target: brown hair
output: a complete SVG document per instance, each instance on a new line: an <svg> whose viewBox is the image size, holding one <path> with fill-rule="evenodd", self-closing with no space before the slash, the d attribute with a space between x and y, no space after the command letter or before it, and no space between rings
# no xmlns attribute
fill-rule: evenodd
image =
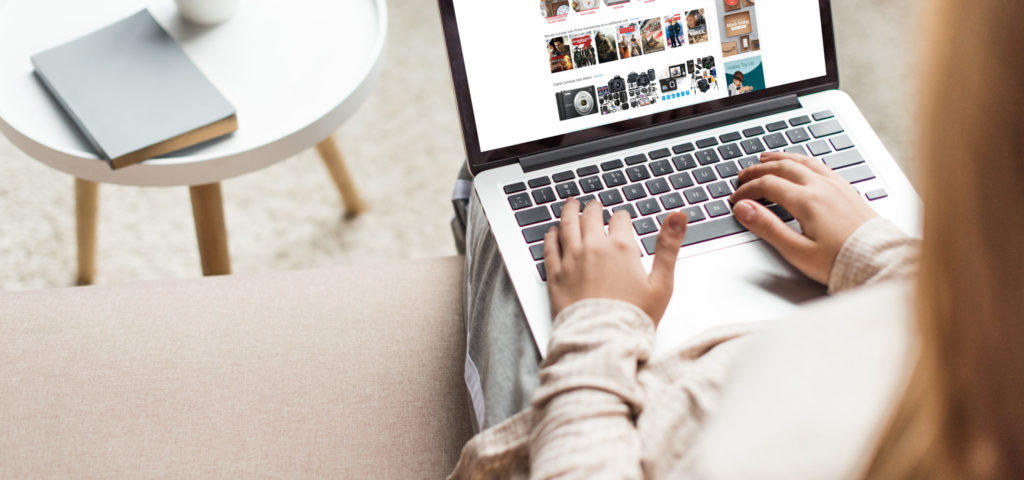
<svg viewBox="0 0 1024 480"><path fill-rule="evenodd" d="M866 478L878 479L939 478L1019 478L1024 470L1024 364L1024 217L1018 208L1024 208L1024 123L1020 110L1024 104L1024 84L1010 82L1024 72L1024 58L1018 49L1024 44L1024 32L1006 0L976 0L967 4L950 0L937 0L926 37L929 41L923 78L931 79L921 95L919 150L925 212L923 245L916 296L917 327L921 348L913 374L868 467ZM955 32L975 32L965 36Z"/></svg>
<svg viewBox="0 0 1024 480"><path fill-rule="evenodd" d="M743 81L744 77L743 73L740 71L736 71L733 75L733 79L736 80Z"/></svg>

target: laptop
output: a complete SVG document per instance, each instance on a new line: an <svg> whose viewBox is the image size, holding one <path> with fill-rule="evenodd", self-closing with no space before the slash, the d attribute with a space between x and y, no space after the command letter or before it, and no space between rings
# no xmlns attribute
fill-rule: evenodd
<svg viewBox="0 0 1024 480"><path fill-rule="evenodd" d="M879 213L913 235L920 231L920 198L850 97L840 90L829 0L713 0L697 2L639 1L556 1L490 2L475 0L438 0L469 166L476 190L541 355L546 354L552 325L542 247L542 235L559 220L565 199L576 196L583 204L600 199L607 217L622 209L632 216L636 243L648 271L662 219L671 211L686 211L691 223L677 262L674 296L656 334L655 352L662 353L710 328L734 323L783 318L802 303L825 295L825 289L788 265L770 246L747 231L734 219L728 197L738 187L737 172L754 164L764 151L786 151L815 157L847 179ZM800 226L782 207L770 207L796 230Z"/></svg>

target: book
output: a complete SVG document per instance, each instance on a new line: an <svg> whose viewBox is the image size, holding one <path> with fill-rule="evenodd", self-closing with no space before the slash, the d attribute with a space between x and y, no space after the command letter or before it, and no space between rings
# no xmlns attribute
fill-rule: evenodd
<svg viewBox="0 0 1024 480"><path fill-rule="evenodd" d="M220 137L237 130L238 126L235 108L201 72L172 37L158 24L147 9L85 36L34 55L31 59L37 76L113 170Z"/></svg>

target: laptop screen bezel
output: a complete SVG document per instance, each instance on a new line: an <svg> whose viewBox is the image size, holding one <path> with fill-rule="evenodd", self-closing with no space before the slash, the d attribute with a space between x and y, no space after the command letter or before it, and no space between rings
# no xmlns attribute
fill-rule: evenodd
<svg viewBox="0 0 1024 480"><path fill-rule="evenodd" d="M521 157L559 148L582 144L589 141L638 130L662 124L791 94L802 95L838 88L839 83L834 30L831 11L830 0L819 0L826 69L826 75L739 96L724 98L678 108L649 115L509 146L487 151L481 151L456 15L453 0L438 0L441 20L448 54L456 102L459 113L468 165L473 174L513 163Z"/></svg>

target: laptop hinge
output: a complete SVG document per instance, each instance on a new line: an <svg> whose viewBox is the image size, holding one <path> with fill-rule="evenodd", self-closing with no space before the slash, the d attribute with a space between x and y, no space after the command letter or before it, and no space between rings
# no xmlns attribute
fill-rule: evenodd
<svg viewBox="0 0 1024 480"><path fill-rule="evenodd" d="M524 172L529 172L568 162L579 160L709 129L771 114L802 108L796 93L730 109L705 114L632 132L625 133L576 145L546 151L520 158L519 162Z"/></svg>

